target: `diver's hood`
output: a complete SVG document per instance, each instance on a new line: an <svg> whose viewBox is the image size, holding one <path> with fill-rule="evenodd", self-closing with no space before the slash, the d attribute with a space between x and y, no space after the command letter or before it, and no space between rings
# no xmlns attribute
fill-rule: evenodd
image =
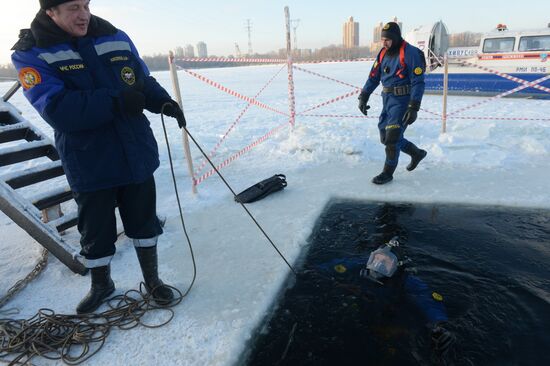
<svg viewBox="0 0 550 366"><path fill-rule="evenodd" d="M392 252L392 248L388 245L384 245L384 246L372 252L369 257L366 267L368 271L370 276L376 279L387 278L392 277L397 270L399 265L399 261L396 255Z"/></svg>

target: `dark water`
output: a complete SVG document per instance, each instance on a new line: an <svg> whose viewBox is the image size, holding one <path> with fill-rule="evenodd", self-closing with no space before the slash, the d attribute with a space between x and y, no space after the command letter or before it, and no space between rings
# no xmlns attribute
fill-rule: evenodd
<svg viewBox="0 0 550 366"><path fill-rule="evenodd" d="M275 313L270 315L249 348L245 364L250 365L428 365L443 364L466 365L550 365L550 211L439 205L401 204L381 204L350 201L333 201L327 207L314 228L298 277L281 297ZM395 236L399 236L404 254L412 260L401 276L414 276L427 284L430 290L441 294L449 320L445 327L455 335L456 341L450 356L443 360L435 358L430 341L429 326L423 312L400 285L391 283L383 288L361 278L353 265L366 263L370 252ZM350 269L340 274L335 269L338 262Z"/></svg>

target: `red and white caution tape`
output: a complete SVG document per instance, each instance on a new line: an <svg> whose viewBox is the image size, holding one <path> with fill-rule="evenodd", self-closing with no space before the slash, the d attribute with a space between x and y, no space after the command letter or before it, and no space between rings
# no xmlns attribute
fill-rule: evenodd
<svg viewBox="0 0 550 366"><path fill-rule="evenodd" d="M447 116L448 117L470 109L472 109L492 101L510 95L519 91L535 85L550 79L550 75L547 76L517 87L508 91L492 97L473 104L459 109L455 111L450 112Z"/></svg>
<svg viewBox="0 0 550 366"><path fill-rule="evenodd" d="M295 64L311 64L332 63L339 63L358 62L362 62L375 61L375 58L362 58L358 59L347 59L331 60L307 61L303 61L295 62Z"/></svg>
<svg viewBox="0 0 550 366"><path fill-rule="evenodd" d="M307 113L309 114L300 114L300 116L306 117L327 118L341 118L360 119L379 119L379 117L370 116L358 115L347 115L327 114L311 114Z"/></svg>
<svg viewBox="0 0 550 366"><path fill-rule="evenodd" d="M232 155L217 166L216 169L220 170L239 158L240 157L262 143L285 126L288 126L290 121L288 121L278 126L271 130L254 142L242 149L238 152ZM215 174L215 170L211 168L211 170L204 174L200 177L194 180L195 187L204 181L209 177Z"/></svg>
<svg viewBox="0 0 550 366"><path fill-rule="evenodd" d="M288 61L285 59L280 59L258 58L233 58L235 59L220 57L222 58L177 58L176 61L183 62L201 62L234 63L285 63Z"/></svg>
<svg viewBox="0 0 550 366"><path fill-rule="evenodd" d="M337 83L351 87L357 89L361 89L360 87L341 81L315 72L299 67L294 65L294 69L317 76L321 78L322 78L333 81Z"/></svg>
<svg viewBox="0 0 550 366"><path fill-rule="evenodd" d="M251 98L246 96L226 87L203 76L187 69L184 69L185 72L206 83L230 95L234 96L238 98L246 101L251 104L252 104L264 109L289 117L288 113L283 112L269 106L265 104L260 102L254 98Z"/></svg>
<svg viewBox="0 0 550 366"><path fill-rule="evenodd" d="M550 121L550 118L538 118L516 117L485 117L465 116L453 116L452 119L473 120L496 120L517 121Z"/></svg>
<svg viewBox="0 0 550 366"><path fill-rule="evenodd" d="M301 115L307 113L311 111L325 106L353 96L359 94L361 90L359 89L345 94L332 99L307 109L299 113L297 113L297 115Z"/></svg>
<svg viewBox="0 0 550 366"><path fill-rule="evenodd" d="M241 112L235 121L231 125L227 130L219 141L208 155L210 159L212 158L230 133L235 127L244 115L252 105L250 102ZM261 94L273 81L281 72L286 66L285 64L283 67L279 69L277 73L266 83L254 97L255 98L261 95ZM198 176L203 169L207 162L206 158L203 158L202 162L198 168L195 172L195 176Z"/></svg>

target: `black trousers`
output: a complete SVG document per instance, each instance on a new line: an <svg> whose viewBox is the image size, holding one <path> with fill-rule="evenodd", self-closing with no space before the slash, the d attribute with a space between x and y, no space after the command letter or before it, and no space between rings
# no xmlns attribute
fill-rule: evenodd
<svg viewBox="0 0 550 366"><path fill-rule="evenodd" d="M84 265L88 268L93 268L108 265L116 250L115 245L117 237L115 209L117 205L127 237L134 239L146 239L155 238L163 232L156 214L156 190L154 176L144 182L96 191L73 193L78 206L78 229L81 235L81 254L84 258Z"/></svg>

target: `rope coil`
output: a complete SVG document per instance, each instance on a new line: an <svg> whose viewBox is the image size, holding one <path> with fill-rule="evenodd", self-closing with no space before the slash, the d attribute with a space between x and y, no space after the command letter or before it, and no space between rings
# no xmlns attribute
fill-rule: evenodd
<svg viewBox="0 0 550 366"><path fill-rule="evenodd" d="M185 295L175 287L164 285L170 288L177 294L170 303L161 305L157 304L152 296L147 293L144 283L140 283L139 290L129 290L125 294L112 297L106 301L109 310L99 313L75 315L56 314L53 310L45 308L41 309L32 318L15 320L9 319L0 319L0 361L6 362L10 365L27 364L34 358L38 356L51 360L59 360L68 365L79 365L100 351L109 335L112 328L127 330L140 326L147 328L159 328L169 323L175 317L172 308L180 303ZM149 323L143 319L145 315L154 311L164 313L161 320L156 323ZM16 356L11 359L6 359L11 356Z"/></svg>

